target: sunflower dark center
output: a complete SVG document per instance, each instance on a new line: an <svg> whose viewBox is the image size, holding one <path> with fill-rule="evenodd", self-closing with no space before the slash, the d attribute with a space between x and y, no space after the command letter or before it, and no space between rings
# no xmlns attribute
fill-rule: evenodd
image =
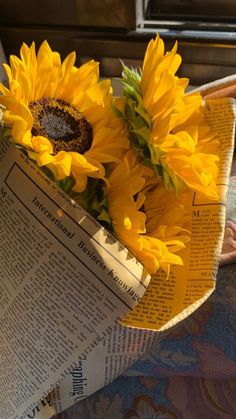
<svg viewBox="0 0 236 419"><path fill-rule="evenodd" d="M53 152L56 153L60 151L74 151L83 154L88 151L91 146L93 138L93 131L91 126L81 113L76 109L65 101L48 98L44 98L30 103L29 107L33 117L33 123L32 134L35 136L41 135L48 138L53 146Z"/></svg>

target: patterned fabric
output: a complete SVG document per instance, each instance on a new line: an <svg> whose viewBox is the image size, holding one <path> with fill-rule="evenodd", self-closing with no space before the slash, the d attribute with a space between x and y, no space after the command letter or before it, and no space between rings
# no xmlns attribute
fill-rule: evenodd
<svg viewBox="0 0 236 419"><path fill-rule="evenodd" d="M82 401L57 417L57 419L202 419L236 419L236 271L236 264L228 262L236 260L236 233L236 177L233 172L228 195L227 216L226 226L231 232L226 234L223 249L223 254L230 253L230 259L218 271L216 290L206 302L193 314L173 328L161 335L159 339L147 354L139 360L120 377L110 384L88 398Z"/></svg>
<svg viewBox="0 0 236 419"><path fill-rule="evenodd" d="M225 229L224 240L223 244L221 257L220 262L221 265L236 262L236 160L234 160L231 172L230 187L228 195L227 212L226 217L227 219Z"/></svg>
<svg viewBox="0 0 236 419"><path fill-rule="evenodd" d="M100 391L86 400L79 403L64 414L61 415L61 419L173 419L234 419L236 414L236 400L235 396L236 388L236 380L228 379L215 380L210 378L202 378L180 377L160 378L141 377L125 379L121 377L112 384Z"/></svg>

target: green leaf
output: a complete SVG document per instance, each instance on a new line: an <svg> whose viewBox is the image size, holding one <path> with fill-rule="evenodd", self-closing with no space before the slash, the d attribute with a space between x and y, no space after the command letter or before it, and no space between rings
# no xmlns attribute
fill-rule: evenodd
<svg viewBox="0 0 236 419"><path fill-rule="evenodd" d="M143 127L133 129L133 132L138 135L145 139L145 140L147 143L151 143L151 139L150 130L145 126Z"/></svg>
<svg viewBox="0 0 236 419"><path fill-rule="evenodd" d="M58 186L65 192L69 194L70 194L71 190L74 185L74 183L75 183L73 178L71 177L65 177L65 178L57 182Z"/></svg>
<svg viewBox="0 0 236 419"><path fill-rule="evenodd" d="M148 126L150 130L151 128L151 122L150 118L147 113L144 107L140 104L139 104L135 106L134 107L135 111L139 114L146 123Z"/></svg>
<svg viewBox="0 0 236 419"><path fill-rule="evenodd" d="M101 212L97 218L100 221L104 221L111 226L111 220L109 215L107 211L103 206Z"/></svg>

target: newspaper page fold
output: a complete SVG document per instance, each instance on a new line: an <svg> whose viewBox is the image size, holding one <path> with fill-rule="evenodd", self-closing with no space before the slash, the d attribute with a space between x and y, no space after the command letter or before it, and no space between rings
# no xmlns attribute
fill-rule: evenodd
<svg viewBox="0 0 236 419"><path fill-rule="evenodd" d="M132 309L141 299L149 284L149 277L139 262L110 234L60 190L21 152L14 146L0 141L0 228L1 232L0 253L0 341L0 419L7 419L42 416L40 402L73 367L77 367L79 358L84 359L104 337L118 319ZM51 415L52 410L46 401L41 403L44 411Z"/></svg>

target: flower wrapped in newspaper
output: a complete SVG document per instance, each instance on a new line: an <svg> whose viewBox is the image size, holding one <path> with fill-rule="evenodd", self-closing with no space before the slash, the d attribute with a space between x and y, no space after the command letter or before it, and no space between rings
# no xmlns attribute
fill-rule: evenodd
<svg viewBox="0 0 236 419"><path fill-rule="evenodd" d="M142 263L147 272L154 275L161 268L169 275L171 265L184 265L180 254L191 238L191 222L186 228L186 217L190 220L191 207L185 202L191 191L198 192L214 202L220 198L216 182L218 171L218 140L212 133L205 120L203 101L200 93L184 94L189 80L175 75L182 61L175 44L170 52L165 53L163 40L157 35L155 40L150 41L145 54L142 69L130 69L124 65L122 77L124 96L118 100L113 98L110 80L99 81L98 63L93 60L77 68L75 64L76 55L73 51L62 63L60 55L52 50L45 40L36 55L34 43L29 47L23 43L20 53L21 58L10 56L10 66L4 65L9 81L9 86L0 85L1 92L0 103L3 107L3 135L17 145L56 184L118 238Z"/></svg>
<svg viewBox="0 0 236 419"><path fill-rule="evenodd" d="M128 134L129 122L127 126L113 113L114 103L109 79L99 83L98 63L90 61L79 68L75 67L75 53L71 53L61 64L60 54L51 50L47 42L43 42L36 56L34 43L29 48L24 44L20 51L21 59L11 55L10 66L5 65L9 81L9 89L1 84L0 89L3 94L0 98L0 102L4 107L3 121L6 133L17 146L26 152L29 158L36 162L39 167L71 197L99 221L112 231L121 242L139 259L150 274L156 273L160 266L168 272L171 264L182 264L182 259L175 253L183 248L187 235L181 233L181 221L168 232L166 238L163 227L157 224L153 230L153 234L149 234L146 226L145 195L143 191L152 176L152 170L145 174L145 165L147 161L141 162L144 151L137 152L137 158L129 151L130 143ZM204 170L208 173L208 167L203 166ZM160 188L158 184L151 188Z"/></svg>
<svg viewBox="0 0 236 419"><path fill-rule="evenodd" d="M218 266L222 240L223 226L220 221L225 215L222 205L225 201L225 194L227 183L225 176L224 158L232 159L232 133L234 129L234 111L227 98L224 104L204 101L199 91L186 94L189 79L179 78L176 73L181 63L181 58L177 51L177 42L171 51L165 52L163 40L157 35L148 45L141 69L130 69L123 64L122 80L124 91L124 108L116 110L117 115L126 121L131 147L139 162L150 170L144 190L143 208L146 215L146 229L150 236L160 239L169 244L169 248L181 258L182 263L166 264L164 270L168 273L167 277L174 281L163 281L164 277L161 270L155 271L150 285L140 304L123 320L123 324L153 329L166 329L191 313L190 307L198 307L214 289L215 278ZM220 121L216 122L217 109L227 108L222 112L230 118L230 129L225 128L227 140L222 140ZM208 242L208 251L201 246L206 238ZM199 280L199 288L195 285Z"/></svg>
<svg viewBox="0 0 236 419"><path fill-rule="evenodd" d="M0 372L0 418L32 417L42 406L49 418L58 411L56 402L52 406L40 401L56 388L53 398L63 409L112 380L143 350L142 341L148 347L153 341L152 331L166 329L187 316L213 292L223 232L225 194L231 159L234 124L234 110L230 100L212 101L205 104L199 92L186 95L187 80L176 75L181 59L175 47L165 54L163 41L158 36L148 44L142 70L123 67L124 96L113 98L110 80L99 81L98 63L93 60L77 68L75 64L75 53L69 54L64 61L44 41L36 55L34 43L29 47L23 44L19 57L10 56L10 65L5 65L9 85L0 84L2 113L2 134L0 144L0 170L1 278L0 313L2 346ZM115 342L129 343L128 356L120 367L110 368L106 363L111 354L120 354ZM94 370L100 367L104 369L94 378ZM78 381L72 384L68 372ZM87 378L80 370L87 369ZM228 129L223 129L226 120ZM103 374L107 366L106 379Z"/></svg>

